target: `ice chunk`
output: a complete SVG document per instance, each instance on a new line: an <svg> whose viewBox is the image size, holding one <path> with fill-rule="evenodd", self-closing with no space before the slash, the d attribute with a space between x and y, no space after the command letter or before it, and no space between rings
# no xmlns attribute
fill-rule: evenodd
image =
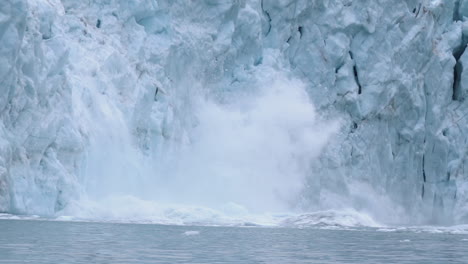
<svg viewBox="0 0 468 264"><path fill-rule="evenodd" d="M200 231L185 231L183 234L187 236L192 236L201 234L200 233Z"/></svg>

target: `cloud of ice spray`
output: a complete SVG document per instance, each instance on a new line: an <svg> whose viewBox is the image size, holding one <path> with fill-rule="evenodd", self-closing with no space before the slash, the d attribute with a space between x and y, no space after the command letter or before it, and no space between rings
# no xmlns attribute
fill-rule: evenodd
<svg viewBox="0 0 468 264"><path fill-rule="evenodd" d="M96 130L88 157L85 175L88 200L67 213L90 217L118 218L135 217L145 219L168 218L167 214L174 215L171 207L202 207L212 214L212 210L228 214L243 214L291 211L300 201L306 177L313 177L310 166L338 127L338 123L320 121L302 83L277 74L273 79L262 82L250 96L243 95L228 103L217 102L209 96L196 96L188 108L178 113L191 113L196 121L184 128L189 143L174 141L164 146L172 151L159 150L153 153L169 154L173 157L146 156L138 151L132 142L130 130L121 116L105 111L99 111L105 115L100 117L101 130ZM142 208L136 208L138 199L142 201ZM88 209L88 215L82 213ZM153 209L148 209L152 203Z"/></svg>
<svg viewBox="0 0 468 264"><path fill-rule="evenodd" d="M222 105L209 100L200 101L195 113L199 124L190 133L192 143L183 150L174 170L174 177L169 180L179 192L178 200L182 202L188 201L216 207L229 202L236 203L256 212L267 211L289 210L299 198L304 184L305 177L310 176L310 163L321 151L336 126L318 121L314 108L301 82L284 79L277 79L263 86L255 97L243 100L234 104Z"/></svg>

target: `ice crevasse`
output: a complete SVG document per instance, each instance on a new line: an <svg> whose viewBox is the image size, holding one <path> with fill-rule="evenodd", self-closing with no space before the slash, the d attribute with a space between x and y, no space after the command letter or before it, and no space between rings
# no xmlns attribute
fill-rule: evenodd
<svg viewBox="0 0 468 264"><path fill-rule="evenodd" d="M164 203L190 203L235 211L285 211L308 212L354 209L387 223L456 224L468 222L468 173L465 169L468 147L468 56L465 51L468 40L468 0L414 0L213 0L193 1L119 0L86 1L58 0L1 0L0 9L0 212L47 215L69 214L86 206L80 200L98 200L110 196L128 196Z"/></svg>

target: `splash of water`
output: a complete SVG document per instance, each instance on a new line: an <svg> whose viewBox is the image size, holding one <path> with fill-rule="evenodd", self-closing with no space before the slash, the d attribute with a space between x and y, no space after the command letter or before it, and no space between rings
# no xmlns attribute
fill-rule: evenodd
<svg viewBox="0 0 468 264"><path fill-rule="evenodd" d="M100 129L96 129L87 160L84 181L86 198L68 208L67 213L84 218L94 218L146 220L160 222L217 222L248 221L268 223L274 222L270 216L279 212L292 212L300 201L306 177L312 177L310 164L319 154L337 128L338 124L320 121L302 83L282 76L278 76L272 80L263 82L254 92L223 103L207 94L192 96L190 106L182 105L178 112L192 115L192 122L186 122L178 137L186 140L169 140L156 151L149 155L145 155L135 147L129 127L116 108L104 109L99 117ZM254 221L252 214L257 216ZM110 102L100 102L106 105Z"/></svg>

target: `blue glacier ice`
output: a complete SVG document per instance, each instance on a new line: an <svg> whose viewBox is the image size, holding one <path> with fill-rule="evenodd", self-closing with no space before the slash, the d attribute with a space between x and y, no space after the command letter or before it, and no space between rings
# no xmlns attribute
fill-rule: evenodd
<svg viewBox="0 0 468 264"><path fill-rule="evenodd" d="M468 40L468 0L414 0L235 0L174 1L170 0L47 0L2 0L0 12L0 212L68 218L144 221L163 223L252 224L335 223L341 219L350 225L407 224L462 224L468 222L468 116L468 56L465 50Z"/></svg>

